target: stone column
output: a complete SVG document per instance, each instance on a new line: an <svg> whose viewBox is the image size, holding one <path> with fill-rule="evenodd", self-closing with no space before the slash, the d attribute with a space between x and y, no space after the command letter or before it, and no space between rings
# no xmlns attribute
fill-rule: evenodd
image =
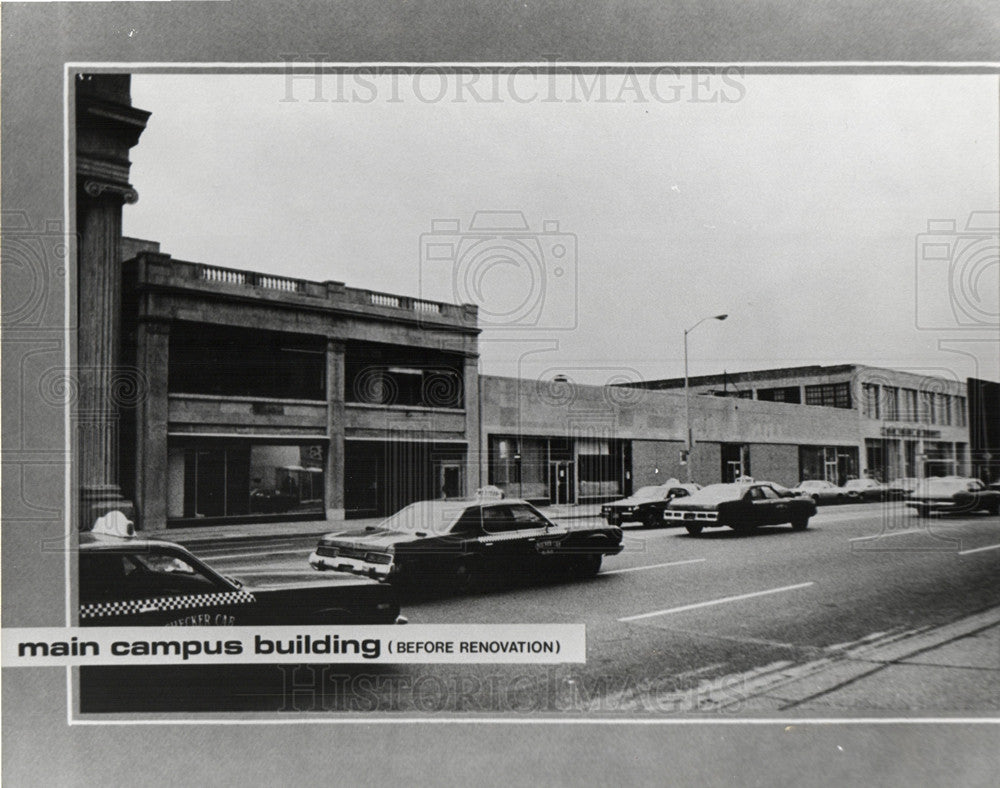
<svg viewBox="0 0 1000 788"><path fill-rule="evenodd" d="M480 386L478 366L479 355L471 353L466 356L464 371L464 401L466 416L466 434L467 448L465 482L465 494L473 495L478 488L486 484L487 474L485 451L481 453L480 448L485 438L481 435L480 402Z"/></svg>
<svg viewBox="0 0 1000 788"><path fill-rule="evenodd" d="M326 516L328 520L343 520L345 515L344 502L345 449L344 445L345 429L344 385L345 375L345 347L342 341L330 338L327 342L326 365L327 432L329 439L325 472L325 498Z"/></svg>
<svg viewBox="0 0 1000 788"><path fill-rule="evenodd" d="M140 516L139 526L147 532L166 529L169 476L168 459L168 375L170 322L163 320L147 320L138 324L136 343L136 359L137 373L142 376L145 384L143 395L136 404L136 448L135 478L136 502Z"/></svg>
<svg viewBox="0 0 1000 788"><path fill-rule="evenodd" d="M78 319L77 360L79 438L80 527L90 528L95 518L115 508L134 518L134 506L122 496L118 475L118 440L119 406L115 391L123 386L120 341L121 301L121 225L122 205L137 201L137 194L128 181L130 148L136 144L150 114L131 107L130 75L105 74L76 76L76 148L78 257Z"/></svg>

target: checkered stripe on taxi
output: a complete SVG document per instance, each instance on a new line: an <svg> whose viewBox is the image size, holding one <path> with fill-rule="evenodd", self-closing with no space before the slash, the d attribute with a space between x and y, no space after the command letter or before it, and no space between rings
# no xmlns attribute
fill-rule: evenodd
<svg viewBox="0 0 1000 788"><path fill-rule="evenodd" d="M84 604L80 606L80 619L88 619L128 615L158 611L171 611L207 607L256 603L256 598L251 594L241 590L182 596L127 600L118 600L107 602Z"/></svg>

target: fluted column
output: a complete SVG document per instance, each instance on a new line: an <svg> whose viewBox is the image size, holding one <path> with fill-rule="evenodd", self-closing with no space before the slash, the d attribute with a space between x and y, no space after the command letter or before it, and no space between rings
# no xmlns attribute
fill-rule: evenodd
<svg viewBox="0 0 1000 788"><path fill-rule="evenodd" d="M345 430L344 380L345 376L345 346L343 341L327 339L326 392L328 418L327 431L329 440L325 473L325 502L327 520L340 520L344 519Z"/></svg>
<svg viewBox="0 0 1000 788"><path fill-rule="evenodd" d="M77 409L81 528L90 528L95 518L115 508L134 518L134 505L122 497L119 476L120 395L134 384L121 360L121 237L122 205L137 201L137 194L128 181L130 148L136 144L150 114L131 107L129 75L78 75L76 82L76 141L78 270Z"/></svg>

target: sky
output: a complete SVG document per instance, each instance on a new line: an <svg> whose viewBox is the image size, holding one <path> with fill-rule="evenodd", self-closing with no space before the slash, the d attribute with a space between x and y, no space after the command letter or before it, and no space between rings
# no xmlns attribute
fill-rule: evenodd
<svg viewBox="0 0 1000 788"><path fill-rule="evenodd" d="M817 75L629 73L458 74L443 68L412 75L359 73L290 79L287 74L135 75L132 103L153 113L132 157L131 179L141 199L124 210L124 233L159 242L164 252L181 259L445 301L480 303L482 373L551 378L598 384L684 375L684 332L706 317L726 313L727 320L702 322L688 337L691 375L805 364L860 363L952 377L1000 379L999 273L996 218L977 214L976 230L966 229L972 213L999 211L998 78L973 75Z"/></svg>

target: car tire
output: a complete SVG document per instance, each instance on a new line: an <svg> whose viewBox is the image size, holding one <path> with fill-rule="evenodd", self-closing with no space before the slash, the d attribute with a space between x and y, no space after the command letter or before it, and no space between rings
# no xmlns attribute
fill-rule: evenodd
<svg viewBox="0 0 1000 788"><path fill-rule="evenodd" d="M658 516L657 512L653 511L644 515L643 520L643 525L648 528L655 528L658 524L662 522L662 515Z"/></svg>
<svg viewBox="0 0 1000 788"><path fill-rule="evenodd" d="M996 516L1000 515L1000 501L996 501L987 507L987 511L989 515Z"/></svg>
<svg viewBox="0 0 1000 788"><path fill-rule="evenodd" d="M917 517L925 518L930 516L930 508L926 506L920 506L916 507Z"/></svg>
<svg viewBox="0 0 1000 788"><path fill-rule="evenodd" d="M484 585L484 576L477 565L466 562L461 562L455 570L455 583L457 588L462 591L473 591L481 589Z"/></svg>
<svg viewBox="0 0 1000 788"><path fill-rule="evenodd" d="M603 556L601 553L587 553L578 557L574 562L574 573L580 577L592 577L597 575L601 568Z"/></svg>
<svg viewBox="0 0 1000 788"><path fill-rule="evenodd" d="M791 527L793 531L798 531L807 530L809 522L809 517L798 517L791 521Z"/></svg>
<svg viewBox="0 0 1000 788"><path fill-rule="evenodd" d="M694 536L700 535L703 529L703 525L686 525L686 529L689 535Z"/></svg>

